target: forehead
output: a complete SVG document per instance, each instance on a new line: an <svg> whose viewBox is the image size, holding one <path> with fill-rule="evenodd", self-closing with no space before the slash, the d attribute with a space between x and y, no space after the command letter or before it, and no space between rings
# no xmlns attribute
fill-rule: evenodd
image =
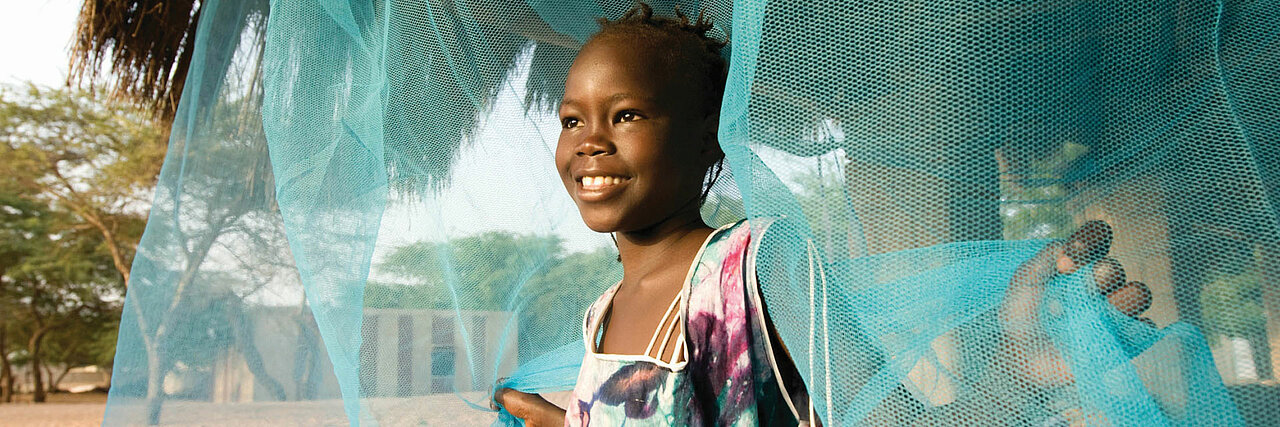
<svg viewBox="0 0 1280 427"><path fill-rule="evenodd" d="M619 92L640 92L631 94L659 97L688 91L687 84L690 79L676 78L682 74L678 62L672 60L672 52L659 46L618 37L603 37L589 41L580 51L568 73L565 89L565 101L581 97L610 96Z"/></svg>

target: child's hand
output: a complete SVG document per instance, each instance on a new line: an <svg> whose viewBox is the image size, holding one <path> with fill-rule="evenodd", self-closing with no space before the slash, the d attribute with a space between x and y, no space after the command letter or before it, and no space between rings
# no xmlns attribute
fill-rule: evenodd
<svg viewBox="0 0 1280 427"><path fill-rule="evenodd" d="M494 400L514 416L523 420L528 427L563 426L565 422L565 410L545 400L541 395L526 393L506 388L501 388L494 393Z"/></svg>
<svg viewBox="0 0 1280 427"><path fill-rule="evenodd" d="M1085 224L1067 240L1053 243L1019 267L1010 285L1009 294L1000 312L1000 319L1004 327L1006 352L1011 371L1021 375L1020 379L1045 388L1072 383L1073 377L1061 354L1053 347L1038 318L1045 289L1051 279L1060 274L1072 274L1082 267L1094 263L1093 278L1101 292L1115 308L1129 316L1155 326L1151 320L1139 316L1151 306L1151 293L1146 285L1138 282L1127 282L1121 264L1113 258L1105 257L1109 251L1112 239L1111 227L1100 221L1092 221Z"/></svg>

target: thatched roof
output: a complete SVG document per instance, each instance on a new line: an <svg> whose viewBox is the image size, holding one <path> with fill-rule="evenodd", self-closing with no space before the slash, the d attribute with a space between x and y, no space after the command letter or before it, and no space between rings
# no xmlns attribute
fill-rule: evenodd
<svg viewBox="0 0 1280 427"><path fill-rule="evenodd" d="M198 0L85 0L78 21L70 62L69 84L108 84L115 95L124 97L151 109L157 116L167 120L172 117L190 64L197 24L202 6Z"/></svg>

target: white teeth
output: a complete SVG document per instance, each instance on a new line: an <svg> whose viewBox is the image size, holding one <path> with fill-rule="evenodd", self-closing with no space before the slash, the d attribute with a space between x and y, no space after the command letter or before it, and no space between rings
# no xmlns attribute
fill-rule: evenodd
<svg viewBox="0 0 1280 427"><path fill-rule="evenodd" d="M623 180L624 178L612 176L589 176L582 178L582 185L586 188L598 188L610 185L619 185Z"/></svg>

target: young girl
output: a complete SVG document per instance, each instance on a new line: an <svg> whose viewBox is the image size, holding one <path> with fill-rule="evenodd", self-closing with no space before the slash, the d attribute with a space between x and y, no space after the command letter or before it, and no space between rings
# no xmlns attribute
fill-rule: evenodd
<svg viewBox="0 0 1280 427"><path fill-rule="evenodd" d="M716 177L723 157L715 134L728 66L719 52L724 44L705 35L712 25L700 19L654 17L651 7L642 4L617 21L602 21L602 28L581 49L568 74L559 114L562 126L555 164L586 225L597 232L615 233L624 277L588 308L582 327L587 352L568 408L561 409L536 395L503 389L494 395L499 404L529 425L610 425L635 424L688 425L799 425L815 419L801 378L769 320L760 296L754 268L755 254L765 221L740 222L713 230L702 221L699 208ZM1090 262L1107 242L1086 232L1075 239L1078 255L1067 257L1061 244L1047 250L1049 262L1024 266L1027 271L1056 262L1058 272L1073 272L1078 262Z"/></svg>

